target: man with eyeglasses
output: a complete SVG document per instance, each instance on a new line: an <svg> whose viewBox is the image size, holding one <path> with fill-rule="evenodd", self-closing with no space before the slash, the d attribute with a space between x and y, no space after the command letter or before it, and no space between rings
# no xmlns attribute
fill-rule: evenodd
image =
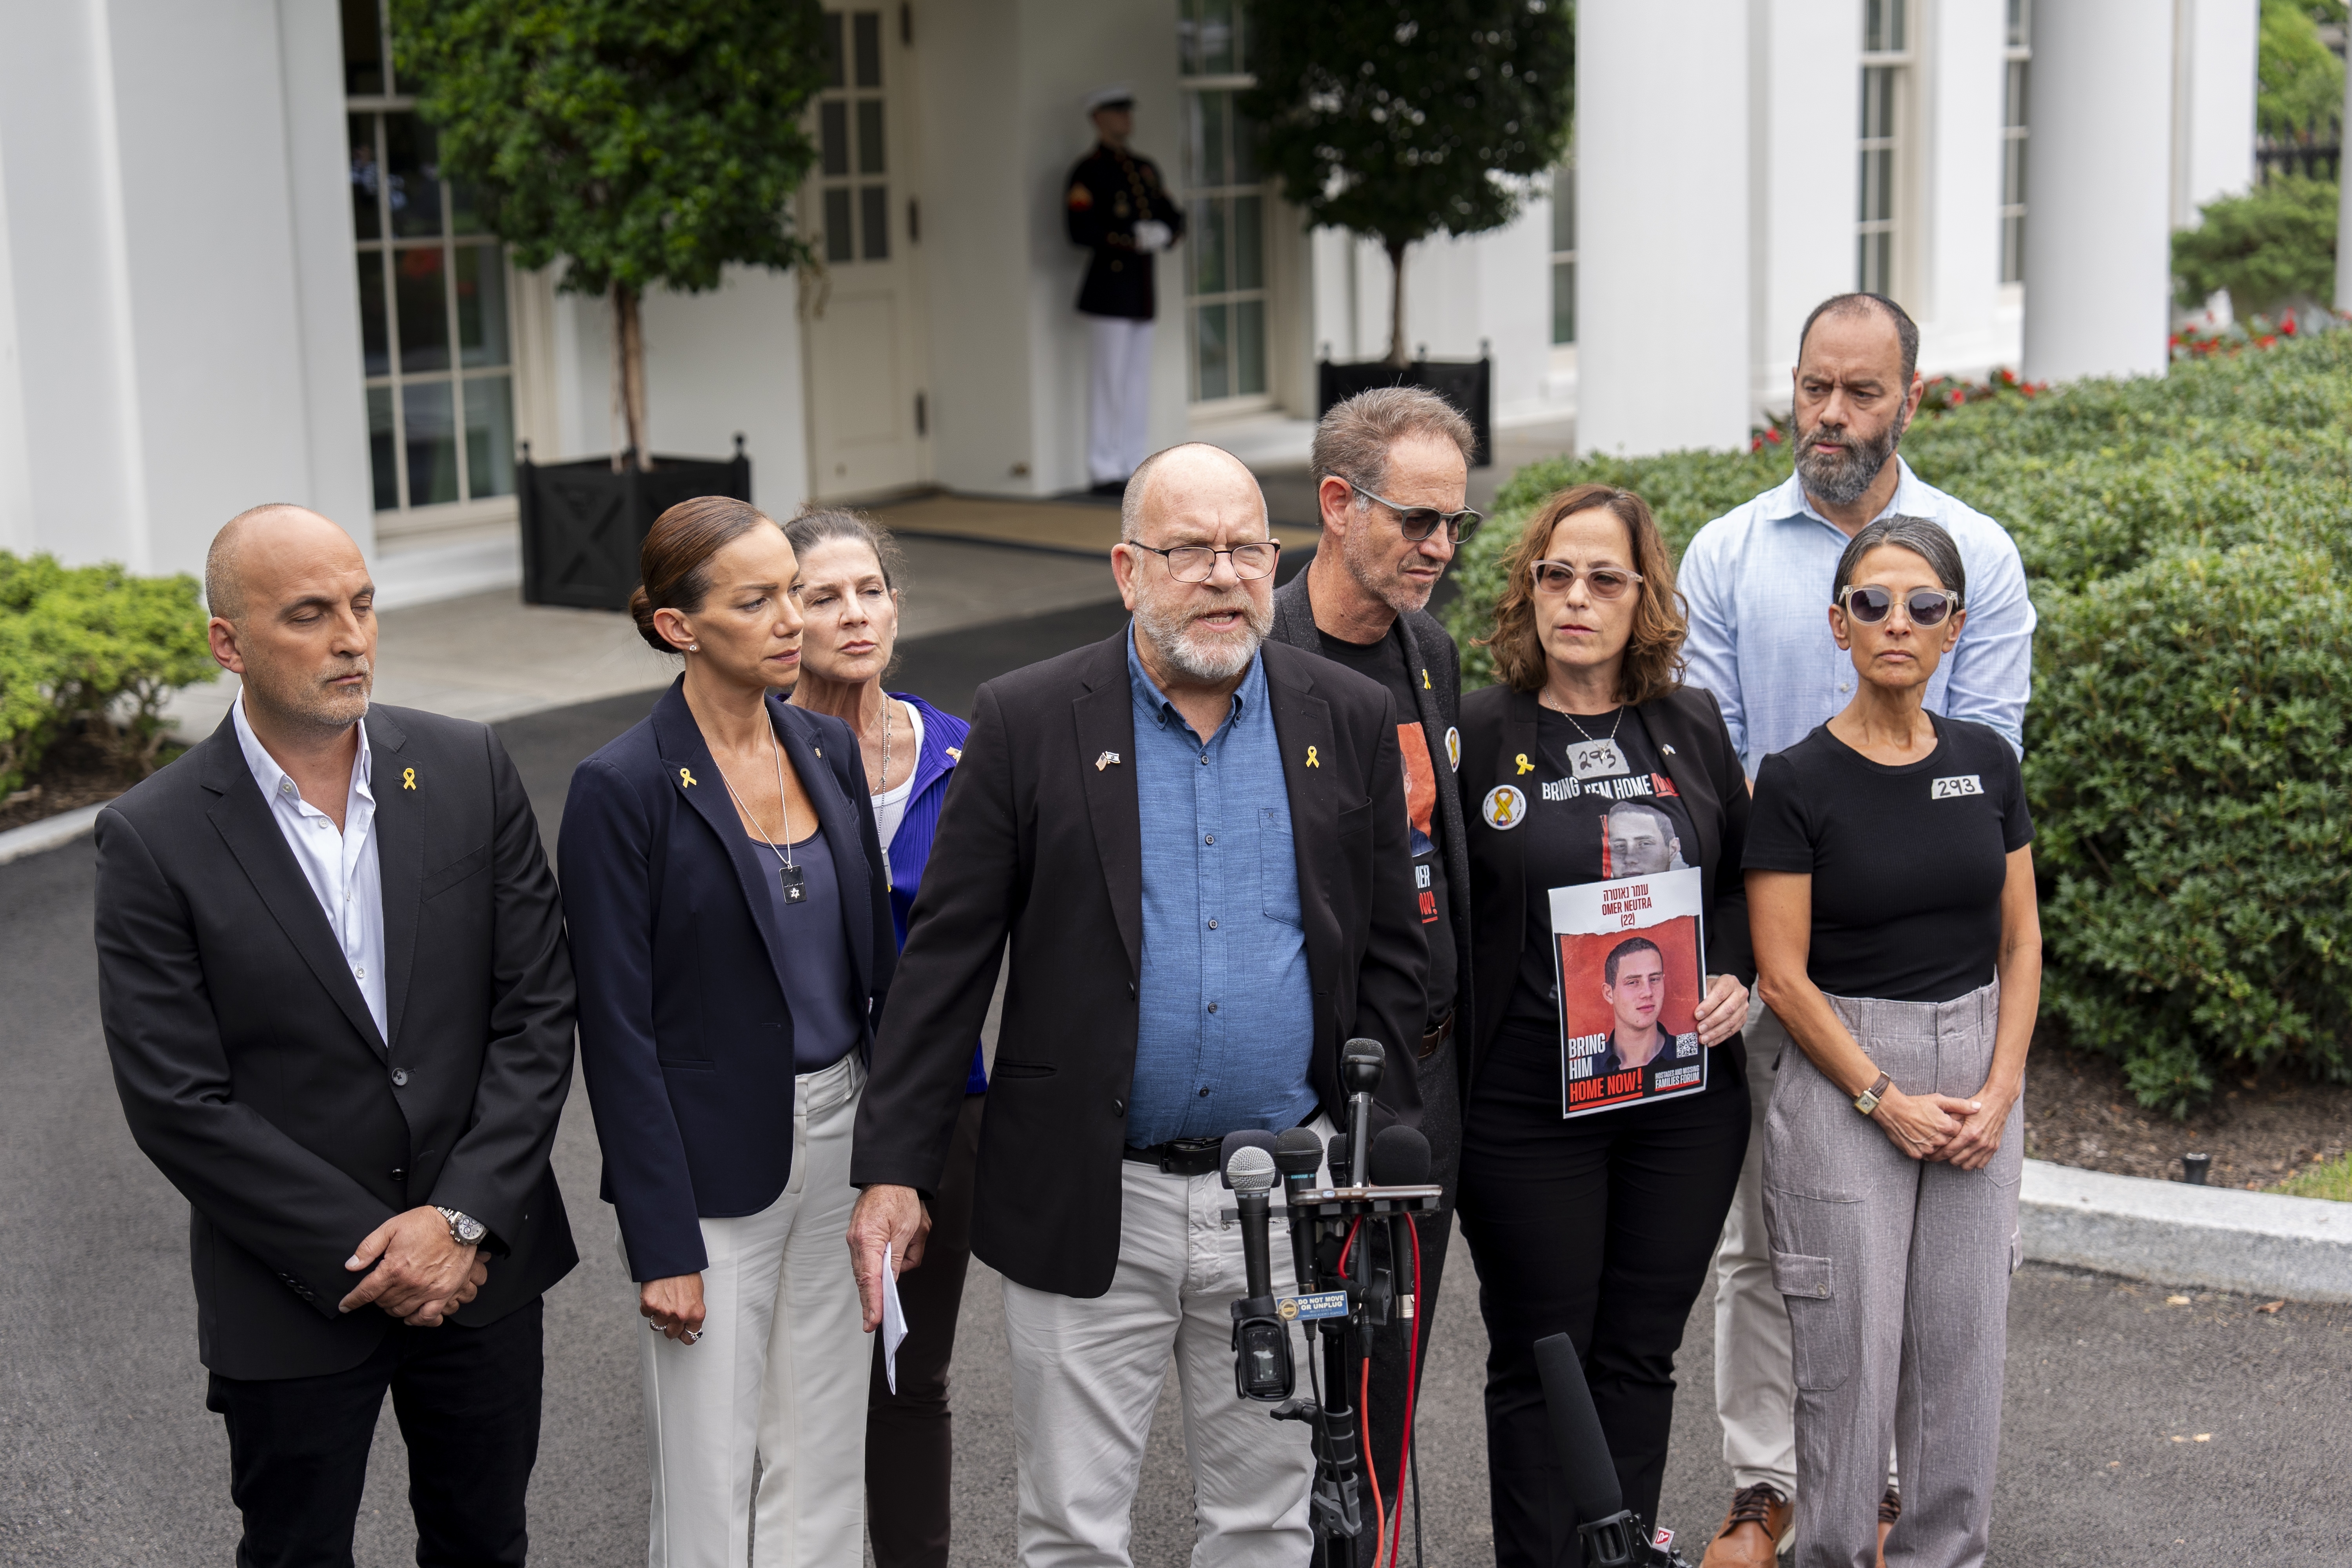
<svg viewBox="0 0 2352 1568"><path fill-rule="evenodd" d="M1851 701L1854 669L1832 639L1827 612L1837 561L1852 536L1890 513L1928 518L1948 531L1959 548L1969 589L1965 631L1927 686L1924 706L1938 714L1990 724L2021 752L2035 617L2016 545L1999 523L1920 480L1896 451L1926 387L1916 370L1918 329L1901 307L1880 294L1847 293L1822 302L1805 321L1792 377L1795 471L1786 482L1705 526L1685 552L1677 580L1688 605L1687 683L1715 691L1751 783L1763 758L1800 741ZM1786 1304L1775 1287L1762 1202L1762 1154L1772 1066L1789 1039L1779 1020L1755 1001L1745 1034L1754 1111L1750 1144L1717 1262L1717 1399L1736 1491L1723 1529L1706 1552L1703 1568L1769 1568L1790 1524L1795 1484L1792 1344ZM1901 1506L1891 1475L1881 1513L1881 1542Z"/></svg>
<svg viewBox="0 0 2352 1568"><path fill-rule="evenodd" d="M1475 531L1482 518L1465 505L1474 437L1466 418L1443 399L1422 388L1372 388L1332 407L1318 423L1311 453L1322 534L1311 565L1275 595L1273 639L1320 654L1385 686L1396 702L1411 827L1414 915L1429 938L1430 974L1423 1023L1415 1043L1424 1131L1432 1146L1432 1179L1445 1188L1444 1211L1419 1218L1420 1278L1414 1321L1427 1322L1442 1282L1459 1167L1461 1088L1454 1038L1466 1037L1466 997L1458 995L1457 977L1469 966L1469 868L1454 773L1458 766L1459 655L1449 635L1426 607L1460 541ZM1403 1456L1408 1335L1376 1335L1367 1447L1390 1490ZM1376 1543L1367 1531L1358 1555L1368 1563ZM1413 1289L1410 1258L1396 1289Z"/></svg>
<svg viewBox="0 0 2352 1568"><path fill-rule="evenodd" d="M1191 443L1147 458L1126 490L1113 572L1134 620L1116 637L984 684L913 912L858 1124L852 1180L864 1188L849 1236L869 1327L879 1321L883 1258L919 1258L923 1193L935 1188L1007 940L1011 970L978 1160L971 1248L1004 1276L1023 1563L1126 1563L1135 1480L1171 1358L1180 1371L1201 1568L1287 1568L1308 1556L1309 1432L1234 1395L1232 1301L1245 1292L1242 1241L1219 1177L1220 1142L1231 1131L1311 1126L1327 1138L1345 1116L1338 1068L1343 1041L1368 1036L1389 1049L1373 1123L1413 1122L1427 946L1414 913L1394 701L1373 681L1266 639L1277 553L1256 481L1229 453Z"/></svg>

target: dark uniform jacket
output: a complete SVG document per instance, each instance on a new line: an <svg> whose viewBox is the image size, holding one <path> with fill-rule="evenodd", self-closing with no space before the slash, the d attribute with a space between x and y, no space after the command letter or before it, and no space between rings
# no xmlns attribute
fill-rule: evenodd
<svg viewBox="0 0 2352 1568"><path fill-rule="evenodd" d="M185 755L116 800L99 815L96 921L100 1014L120 1096L134 1141L193 1206L191 1238L200 1360L222 1376L262 1381L341 1373L368 1359L395 1321L372 1305L344 1315L337 1304L361 1279L342 1266L360 1241L392 1215L427 1203L463 1211L488 1226L487 1284L450 1321L477 1328L528 1305L572 1268L577 1257L549 1155L572 1074L575 993L557 889L520 774L485 725L380 704L366 712L383 906L387 1028L380 1033L327 919L254 780L230 718Z"/></svg>
<svg viewBox="0 0 2352 1568"><path fill-rule="evenodd" d="M1135 707L1124 627L1116 637L983 684L921 883L856 1123L851 1182L937 1190L966 1089L971 1045L988 1011L1008 940L1012 947L1001 1027L981 1138L971 1232L973 1252L1018 1285L1076 1298L1100 1297L1110 1286L1120 1254L1123 1153L1138 1037L1143 831L1136 773ZM1341 1044L1354 1035L1380 1039L1388 1058L1374 1111L1375 1126L1418 1121L1415 1049L1423 1021L1427 947L1412 907L1404 793L1393 703L1384 687L1328 661L1269 641L1261 654L1290 808L1315 1023L1310 1079L1335 1121L1345 1110L1338 1070Z"/></svg>
<svg viewBox="0 0 2352 1568"><path fill-rule="evenodd" d="M1066 196L1066 217L1070 242L1094 252L1076 308L1083 314L1148 321L1155 316L1153 255L1135 247L1134 225L1147 218L1159 220L1181 238L1184 227L1183 214L1167 193L1159 170L1151 161L1100 143L1071 171Z"/></svg>

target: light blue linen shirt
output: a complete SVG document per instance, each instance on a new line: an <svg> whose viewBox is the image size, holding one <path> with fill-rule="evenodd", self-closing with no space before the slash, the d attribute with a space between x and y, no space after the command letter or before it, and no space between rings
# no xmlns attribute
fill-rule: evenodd
<svg viewBox="0 0 2352 1568"><path fill-rule="evenodd" d="M1791 746L1850 703L1856 677L1850 655L1838 648L1827 623L1832 580L1849 537L1813 509L1794 472L1785 483L1704 526L1685 552L1676 576L1689 610L1686 683L1715 691L1747 773L1752 779L1763 757ZM2022 754L2022 724L2031 686L2032 643L2036 619L2017 547L2000 524L1922 481L1898 456L1899 480L1881 516L1909 515L1934 521L1952 534L1966 574L1964 630L1927 685L1924 706L1941 715L1989 724Z"/></svg>
<svg viewBox="0 0 2352 1568"><path fill-rule="evenodd" d="M1143 668L1129 628L1128 652L1135 716L1135 765L1141 827L1141 947L1137 1048L1125 1141L1138 1147L1248 1129L1278 1131L1297 1125L1318 1103L1309 1078L1314 1037L1312 981L1306 952L1289 806L1261 656L1254 660L1234 697L1229 716L1204 746Z"/></svg>

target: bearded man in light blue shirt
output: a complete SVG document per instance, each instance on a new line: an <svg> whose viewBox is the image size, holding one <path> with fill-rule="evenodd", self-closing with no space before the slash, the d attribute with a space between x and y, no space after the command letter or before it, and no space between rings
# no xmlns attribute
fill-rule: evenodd
<svg viewBox="0 0 2352 1568"><path fill-rule="evenodd" d="M1688 606L1687 682L1715 691L1751 781L1763 757L1794 744L1851 701L1854 665L1833 641L1827 615L1836 562L1853 534L1883 515L1921 516L1940 524L1958 543L1965 571L1965 629L1928 684L1924 705L1934 712L1991 725L2021 752L2035 617L2017 546L2000 524L1922 481L1895 452L1926 388L1916 371L1918 329L1899 305L1879 294L1850 293L1824 301L1805 322L1792 380L1796 469L1786 482L1706 525L1685 552L1676 578ZM1754 1118L1746 1164L1717 1259L1717 1394L1736 1492L1724 1529L1709 1546L1702 1568L1770 1568L1789 1524L1795 1483L1792 1350L1786 1304L1775 1288L1762 1206L1761 1160L1772 1065L1789 1038L1778 1019L1755 1002L1745 1034ZM1891 1479L1882 1515L1881 1541L1900 1506Z"/></svg>

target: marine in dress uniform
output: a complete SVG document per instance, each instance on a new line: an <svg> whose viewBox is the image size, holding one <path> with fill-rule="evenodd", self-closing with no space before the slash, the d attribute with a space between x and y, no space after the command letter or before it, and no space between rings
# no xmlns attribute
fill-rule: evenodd
<svg viewBox="0 0 2352 1568"><path fill-rule="evenodd" d="M1155 163L1127 150L1133 99L1126 89L1113 88L1094 94L1087 106L1101 140L1071 171L1066 194L1066 219L1070 241L1093 252L1076 308L1087 319L1091 338L1088 462L1090 481L1099 492L1117 494L1146 454L1150 350L1155 304L1153 254L1182 236L1184 221Z"/></svg>

